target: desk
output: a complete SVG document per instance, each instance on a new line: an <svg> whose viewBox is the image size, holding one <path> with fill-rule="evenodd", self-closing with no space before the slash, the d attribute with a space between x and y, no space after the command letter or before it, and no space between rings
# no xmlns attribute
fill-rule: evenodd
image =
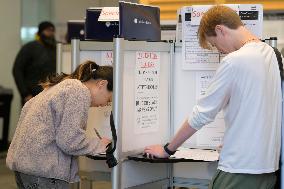
<svg viewBox="0 0 284 189"><path fill-rule="evenodd" d="M11 89L0 88L0 117L3 118L3 127L2 138L0 141L0 151L7 150L9 145L8 139L9 133L10 114L10 110L11 102L13 97L13 93Z"/></svg>

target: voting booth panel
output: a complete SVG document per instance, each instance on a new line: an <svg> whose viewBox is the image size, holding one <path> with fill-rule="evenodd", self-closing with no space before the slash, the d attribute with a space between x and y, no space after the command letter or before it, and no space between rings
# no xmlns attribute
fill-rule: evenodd
<svg viewBox="0 0 284 189"><path fill-rule="evenodd" d="M172 65L172 97L172 101L173 106L171 111L173 116L172 124L174 125L174 132L176 133L179 129L185 119L189 117L193 107L196 103L196 93L194 89L196 88L196 71L183 70L182 67L181 44L176 44L175 49L174 58L174 62ZM215 173L217 166L217 161L213 162L197 162L175 163L173 166L173 181L175 186L185 186L189 187L191 182L198 183L195 187L203 188L198 184L203 183L203 187L207 188L209 182ZM197 139L196 132L188 141L187 140L183 146L189 148L214 148L216 147L211 145L203 146L198 144Z"/></svg>
<svg viewBox="0 0 284 189"><path fill-rule="evenodd" d="M159 143L164 143L169 140L170 129L169 104L169 82L171 55L171 44L160 42L128 41L121 38L114 38L114 45L115 87L114 96L114 114L118 137L117 149L115 154L121 163L117 166L113 168L114 175L112 180L113 184L113 188L123 188L136 187L148 183L163 182L167 183L167 164L158 164L144 163L132 161L125 161L128 155L134 155L138 153L142 153L143 149L148 145Z"/></svg>
<svg viewBox="0 0 284 189"><path fill-rule="evenodd" d="M96 62L99 66L106 65L112 65L112 50L113 44L110 42L84 41L80 41L75 39L71 41L72 45L72 71L80 64L88 60ZM103 107L94 107L90 108L88 114L88 118L86 132L88 137L98 137L95 132L95 128L101 136L111 138L110 121L109 122L110 113L112 108L110 104L109 106ZM95 171L110 172L111 170L107 166L104 160L99 160L95 161L86 157L81 156L83 157L79 157L79 167L80 171L90 172Z"/></svg>
<svg viewBox="0 0 284 189"><path fill-rule="evenodd" d="M72 73L71 72L71 46L72 45L68 44L57 43L57 49L56 58L57 56L56 63L56 73L60 74L62 72L68 74Z"/></svg>
<svg viewBox="0 0 284 189"><path fill-rule="evenodd" d="M123 80L123 107L122 124L123 128L122 133L122 152L129 152L139 150L141 153L145 146L157 143L165 143L169 138L169 77L170 53L166 51L162 53L158 43L140 43L134 42L126 44L129 45L129 50L124 51ZM154 51L150 51L148 47L152 45L158 46ZM162 44L168 48L169 44ZM145 65L149 63L153 65ZM149 90L153 90L153 92L149 92Z"/></svg>

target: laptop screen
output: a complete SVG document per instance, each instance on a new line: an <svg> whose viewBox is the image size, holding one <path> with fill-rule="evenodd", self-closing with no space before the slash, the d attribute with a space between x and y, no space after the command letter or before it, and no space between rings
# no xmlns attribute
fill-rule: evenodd
<svg viewBox="0 0 284 189"><path fill-rule="evenodd" d="M100 8L89 8L91 9L87 9L86 16L85 35L85 39L88 40L96 40L109 41L113 41L113 37L118 35L119 30L119 26L118 22L114 21L108 22L102 22L98 21L98 19L100 15L102 9Z"/></svg>
<svg viewBox="0 0 284 189"><path fill-rule="evenodd" d="M159 41L161 40L160 17L160 10L158 7L146 6L138 4L123 2L119 2L119 29L120 37L130 40L134 40L155 41Z"/></svg>
<svg viewBox="0 0 284 189"><path fill-rule="evenodd" d="M69 44L71 41L71 39L75 38L76 39L84 40L85 34L85 21L83 20L73 20L75 21L71 20L73 21L68 21L67 26L67 36L66 40Z"/></svg>

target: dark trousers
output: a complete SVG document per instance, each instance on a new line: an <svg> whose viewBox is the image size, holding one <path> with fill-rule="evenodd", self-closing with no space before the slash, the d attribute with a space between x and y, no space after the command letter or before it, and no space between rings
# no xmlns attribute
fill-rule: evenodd
<svg viewBox="0 0 284 189"><path fill-rule="evenodd" d="M69 189L69 183L65 181L52 178L48 178L35 176L29 175L23 173L17 172L15 172L15 177L17 185L19 189Z"/></svg>
<svg viewBox="0 0 284 189"><path fill-rule="evenodd" d="M255 174L250 174L230 173L219 170L218 169L210 184L209 189L274 189L276 182L276 175L275 173Z"/></svg>

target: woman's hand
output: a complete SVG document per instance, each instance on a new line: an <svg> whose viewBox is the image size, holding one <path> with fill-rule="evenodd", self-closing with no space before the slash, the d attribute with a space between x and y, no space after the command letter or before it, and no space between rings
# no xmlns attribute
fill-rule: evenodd
<svg viewBox="0 0 284 189"><path fill-rule="evenodd" d="M98 153L102 153L106 152L107 147L111 142L111 140L107 138L102 137L102 138L99 142L99 144L97 150Z"/></svg>
<svg viewBox="0 0 284 189"><path fill-rule="evenodd" d="M144 154L148 157L164 158L168 158L170 155L166 153L163 146L161 145L151 145L153 146L149 146L145 147L144 152Z"/></svg>

